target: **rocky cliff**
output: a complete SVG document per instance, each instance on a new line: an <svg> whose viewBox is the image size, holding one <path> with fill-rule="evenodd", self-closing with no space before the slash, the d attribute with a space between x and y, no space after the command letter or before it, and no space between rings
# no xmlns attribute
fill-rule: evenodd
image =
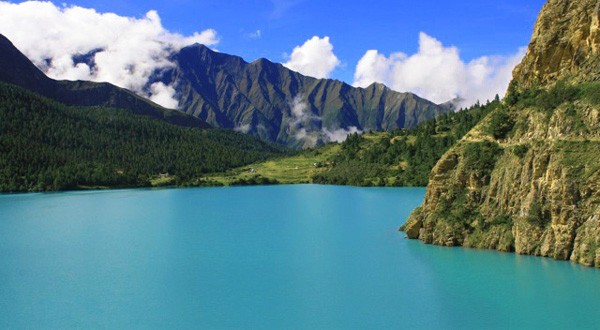
<svg viewBox="0 0 600 330"><path fill-rule="evenodd" d="M564 78L568 78L574 81L581 81L598 80L600 76L598 68L600 64L600 34L599 30L600 4L595 0L550 0L544 6L538 17L527 53L521 64L516 67L513 73L514 83L521 90L530 88L537 84L548 84Z"/></svg>
<svg viewBox="0 0 600 330"><path fill-rule="evenodd" d="M414 211L402 228L408 237L439 245L484 248L570 260L586 265L600 267L600 142L600 83L595 81L600 78L598 24L598 0L571 1L567 0L550 0L542 9L526 56L514 72L514 78L504 104L487 116L456 145L441 158L431 173L424 204Z"/></svg>

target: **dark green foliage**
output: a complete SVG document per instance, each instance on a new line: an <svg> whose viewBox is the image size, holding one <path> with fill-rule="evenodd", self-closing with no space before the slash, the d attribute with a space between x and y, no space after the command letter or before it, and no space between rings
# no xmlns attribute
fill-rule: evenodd
<svg viewBox="0 0 600 330"><path fill-rule="evenodd" d="M563 80L559 81L548 90L542 90L537 97L537 106L541 109L547 112L551 112L555 109L560 105L566 102L572 102L578 98L580 92L577 87L569 84Z"/></svg>
<svg viewBox="0 0 600 330"><path fill-rule="evenodd" d="M375 178L379 178L385 175L387 170L384 165L362 162L359 160L352 159L352 160L338 162L334 168L330 171L315 175L313 178L313 182L317 183L343 185L366 186L370 186L375 185L372 179Z"/></svg>
<svg viewBox="0 0 600 330"><path fill-rule="evenodd" d="M259 175L256 175L249 178L243 179L245 178L239 178L235 180L230 184L233 186L256 185L269 185L276 184L280 183L275 179L272 179L264 177Z"/></svg>
<svg viewBox="0 0 600 330"><path fill-rule="evenodd" d="M595 105L600 104L600 82L591 82L574 85L564 80L560 80L553 85L548 89L543 89L538 86L534 86L521 93L517 92L513 83L509 86L509 91L505 100L506 104L510 106L527 107L536 107L541 110L546 112L551 113L561 104L573 102L579 99L584 99Z"/></svg>
<svg viewBox="0 0 600 330"><path fill-rule="evenodd" d="M521 145L517 145L512 148L511 152L517 156L517 157L522 158L523 158L528 151L529 150L529 146L527 144L523 144Z"/></svg>
<svg viewBox="0 0 600 330"><path fill-rule="evenodd" d="M592 104L596 105L600 104L600 82L593 82L591 83L585 83L581 85L580 86L580 95L584 98L591 102Z"/></svg>
<svg viewBox="0 0 600 330"><path fill-rule="evenodd" d="M512 80L509 84L506 95L504 99L504 102L509 106L514 106L519 100L520 93L517 92L517 88L516 81Z"/></svg>
<svg viewBox="0 0 600 330"><path fill-rule="evenodd" d="M342 155L339 160L351 160L356 158L358 153L361 148L361 143L365 140L362 136L357 133L353 133L355 134L350 134L341 146L342 150Z"/></svg>
<svg viewBox="0 0 600 330"><path fill-rule="evenodd" d="M512 217L506 214L499 214L488 223L487 222L487 226L491 227L496 226L505 226L511 228L513 225L513 221Z"/></svg>
<svg viewBox="0 0 600 330"><path fill-rule="evenodd" d="M501 139L506 138L507 134L513 129L515 123L505 110L501 109L498 109L491 114L490 120L486 128L486 133L490 134L496 139Z"/></svg>
<svg viewBox="0 0 600 330"><path fill-rule="evenodd" d="M178 186L187 187L217 187L224 186L224 184L220 182L213 180L209 178L201 177L203 178L197 178L183 182L177 183L180 185Z"/></svg>
<svg viewBox="0 0 600 330"><path fill-rule="evenodd" d="M12 85L0 84L0 191L34 191L76 189L82 186L149 186L149 180L161 173L167 173L181 183L204 174L244 165L282 152L279 148L242 134L222 130L179 127L144 116L135 115L122 110L93 107L67 107Z"/></svg>
<svg viewBox="0 0 600 330"><path fill-rule="evenodd" d="M511 108L516 107L527 107L536 106L538 96L542 91L540 87L536 85L532 86L524 91L522 92L517 91L517 84L514 79L509 85L506 97L505 97L504 101L507 106Z"/></svg>
<svg viewBox="0 0 600 330"><path fill-rule="evenodd" d="M487 141L483 142L467 143L466 144L463 149L463 158L466 169L480 176L489 176L493 169L497 159L503 152L503 150L498 144Z"/></svg>
<svg viewBox="0 0 600 330"><path fill-rule="evenodd" d="M450 187L446 196L440 197L440 202L435 214L438 219L442 219L456 229L461 228L470 228L473 220L477 219L478 221L483 218L473 205L468 202L467 191L464 187Z"/></svg>
<svg viewBox="0 0 600 330"><path fill-rule="evenodd" d="M429 173L441 156L457 141L461 138L478 122L491 111L500 106L500 101L496 100L483 106L474 106L469 109L454 113L445 114L424 123L414 129L408 130L398 130L392 134L384 133L377 133L370 137L364 137L357 134L350 135L342 144L341 153L333 160L336 165L327 171L313 176L313 181L319 183L362 185L414 186L425 186L428 182Z"/></svg>
<svg viewBox="0 0 600 330"><path fill-rule="evenodd" d="M535 199L532 203L529 210L526 220L528 223L544 228L549 222L549 217L542 207L542 203L539 200Z"/></svg>

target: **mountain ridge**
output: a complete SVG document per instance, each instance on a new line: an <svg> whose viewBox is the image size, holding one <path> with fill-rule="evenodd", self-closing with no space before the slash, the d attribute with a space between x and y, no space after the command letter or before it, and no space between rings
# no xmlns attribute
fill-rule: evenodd
<svg viewBox="0 0 600 330"><path fill-rule="evenodd" d="M55 80L48 77L40 70L4 36L0 33L0 81L16 85L64 104L76 106L101 106L119 108L137 114L149 116L153 118L160 119L179 126L207 128L211 126L198 119L175 110L164 108L130 91L105 82L100 82Z"/></svg>
<svg viewBox="0 0 600 330"><path fill-rule="evenodd" d="M195 44L184 48L170 57L176 67L160 71L155 80L175 87L181 110L198 117L216 127L244 130L263 139L297 147L313 146L327 141L327 133L338 130L393 130L399 128L410 128L451 110L447 107L433 103L410 93L400 93L374 83L366 88L357 88L338 80L312 78L291 70L282 65L263 58L248 62L238 56L216 52L201 44ZM301 107L294 111L294 106Z"/></svg>
<svg viewBox="0 0 600 330"><path fill-rule="evenodd" d="M264 140L298 148L313 147L328 142L340 140L349 133L359 131L392 131L399 128L412 128L423 122L454 110L452 103L438 105L411 93L401 93L375 82L365 88L357 88L338 80L308 77L264 58L249 62L238 56L217 52L197 43L183 48L171 55L170 60L175 66L156 70L147 83L146 88L157 82L174 87L179 104L179 110L165 109L130 91L109 84L81 81L57 81L49 78L21 53L9 40L2 36L0 40L0 80L15 84L69 105L86 106L104 106L120 108L166 120L179 125L226 128L256 136ZM84 61L93 67L93 51L73 61Z"/></svg>

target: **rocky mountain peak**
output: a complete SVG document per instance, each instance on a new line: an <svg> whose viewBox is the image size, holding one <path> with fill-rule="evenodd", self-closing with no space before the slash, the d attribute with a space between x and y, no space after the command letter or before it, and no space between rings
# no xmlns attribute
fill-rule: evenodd
<svg viewBox="0 0 600 330"><path fill-rule="evenodd" d="M515 69L513 73L515 87L519 90L527 89L535 84L545 85L564 78L576 81L593 81L600 80L600 35L599 30L600 0L549 0L543 7L535 25L533 35L526 54L523 60Z"/></svg>

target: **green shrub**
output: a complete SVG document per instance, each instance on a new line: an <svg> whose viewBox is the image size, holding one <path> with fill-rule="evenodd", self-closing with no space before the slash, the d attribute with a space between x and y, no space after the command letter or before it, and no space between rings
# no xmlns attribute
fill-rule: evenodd
<svg viewBox="0 0 600 330"><path fill-rule="evenodd" d="M497 158L503 153L503 149L498 144L487 141L482 142L472 143L466 144L463 150L463 160L467 169L481 175L490 175L495 165Z"/></svg>
<svg viewBox="0 0 600 330"><path fill-rule="evenodd" d="M529 224L535 225L539 227L544 227L549 223L549 218L545 212L542 205L539 200L535 199L532 203L529 210L526 220Z"/></svg>
<svg viewBox="0 0 600 330"><path fill-rule="evenodd" d="M581 84L580 90L581 88L581 96L586 99L590 101L592 104L596 105L600 104L600 82L593 82L591 83L586 83L582 85Z"/></svg>
<svg viewBox="0 0 600 330"><path fill-rule="evenodd" d="M536 101L536 105L541 109L546 112L550 112L554 111L557 107L566 102L572 102L578 98L580 94L580 89L577 87L567 83L563 80L560 80L553 86L548 90L542 91L538 96Z"/></svg>
<svg viewBox="0 0 600 330"><path fill-rule="evenodd" d="M513 218L506 214L499 214L493 219L489 223L490 226L507 226L511 227L513 224Z"/></svg>
<svg viewBox="0 0 600 330"><path fill-rule="evenodd" d="M491 135L496 139L502 139L506 137L509 132L513 129L515 123L505 110L499 109L491 114L491 117L487 127L486 132Z"/></svg>
<svg viewBox="0 0 600 330"><path fill-rule="evenodd" d="M529 150L529 146L527 144L523 144L521 145L517 145L512 149L512 153L518 157L521 158L523 158L528 151Z"/></svg>
<svg viewBox="0 0 600 330"><path fill-rule="evenodd" d="M231 182L232 187L233 186L254 185L266 185L279 184L278 180L274 179L267 178L259 175L256 175L246 179L242 178L239 178Z"/></svg>

